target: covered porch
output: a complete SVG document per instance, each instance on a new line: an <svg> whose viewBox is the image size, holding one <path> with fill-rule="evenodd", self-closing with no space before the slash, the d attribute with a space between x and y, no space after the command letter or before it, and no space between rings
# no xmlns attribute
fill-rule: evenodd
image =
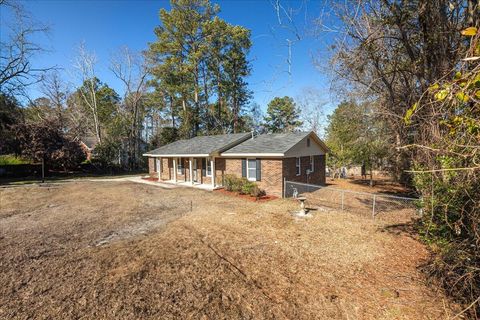
<svg viewBox="0 0 480 320"><path fill-rule="evenodd" d="M216 157L202 154L188 157L184 155L165 155L153 157L155 177L160 181L167 183L183 186L194 187L206 190L213 190L221 185L216 174Z"/></svg>

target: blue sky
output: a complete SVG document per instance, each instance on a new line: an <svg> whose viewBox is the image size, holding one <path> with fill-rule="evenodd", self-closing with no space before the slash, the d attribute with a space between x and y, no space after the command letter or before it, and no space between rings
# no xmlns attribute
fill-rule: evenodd
<svg viewBox="0 0 480 320"><path fill-rule="evenodd" d="M309 35L313 28L312 21L325 9L322 1L281 1L282 7L295 9L295 13L292 17L301 39L294 42L292 46L292 56L289 75L287 62L288 54L287 39L297 39L295 33L289 30L290 24L285 13L280 10L281 26L271 0L246 1L231 0L229 1L212 1L219 4L221 8L220 16L229 23L241 25L251 30L253 45L249 57L252 63L252 74L248 79L250 89L254 92L254 100L265 109L267 103L275 96L287 95L297 98L307 89L316 90L329 105L326 109L331 109L332 105L329 93L329 82L325 74L314 66L312 59L320 57L325 65L328 57L327 47L332 41L330 33L315 37ZM99 0L81 1L53 0L34 1L23 1L26 9L38 20L50 26L51 30L49 36L36 39L51 51L35 58L34 63L38 66L49 66L56 65L65 69L65 79L75 84L75 80L70 74L78 46L83 41L89 51L95 52L98 59L98 74L100 79L121 93L121 86L108 69L110 56L123 45L135 50L143 50L147 48L147 43L155 40L154 27L160 23L158 13L161 8L169 8L169 1ZM32 88L31 93L33 97L40 95L38 89Z"/></svg>

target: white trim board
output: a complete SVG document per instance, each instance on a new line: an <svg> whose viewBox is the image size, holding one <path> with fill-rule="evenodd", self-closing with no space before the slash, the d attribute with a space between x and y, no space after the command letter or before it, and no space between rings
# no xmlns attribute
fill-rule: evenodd
<svg viewBox="0 0 480 320"><path fill-rule="evenodd" d="M147 154L143 154L143 156L149 157L153 157L172 158L176 158L180 157L184 158L197 157L209 157L212 155L206 154L175 154L161 155Z"/></svg>
<svg viewBox="0 0 480 320"><path fill-rule="evenodd" d="M229 153L227 154L221 154L221 157L227 158L228 157L242 158L249 157L257 157L261 158L266 157L284 157L284 154L282 153Z"/></svg>

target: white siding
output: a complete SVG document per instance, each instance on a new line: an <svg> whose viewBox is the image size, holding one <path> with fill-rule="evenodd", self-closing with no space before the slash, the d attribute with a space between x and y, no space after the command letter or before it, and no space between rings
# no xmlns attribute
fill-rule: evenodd
<svg viewBox="0 0 480 320"><path fill-rule="evenodd" d="M324 155L325 151L320 144L317 143L314 138L308 136L304 138L294 146L288 151L285 153L285 157L301 157L315 155ZM307 141L308 137L310 140L310 147L307 147Z"/></svg>

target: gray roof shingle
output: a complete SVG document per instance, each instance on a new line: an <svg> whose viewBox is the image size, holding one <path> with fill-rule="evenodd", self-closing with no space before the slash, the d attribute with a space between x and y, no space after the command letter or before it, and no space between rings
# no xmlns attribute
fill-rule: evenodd
<svg viewBox="0 0 480 320"><path fill-rule="evenodd" d="M191 139L179 140L146 153L146 155L194 155L207 154L209 155L216 152L222 152L231 146L241 142L251 137L251 133L239 133L237 134L211 135L212 136L198 136Z"/></svg>
<svg viewBox="0 0 480 320"><path fill-rule="evenodd" d="M240 144L233 147L222 153L226 155L233 154L283 154L311 133L312 132L295 132L293 133L267 134L259 135Z"/></svg>

